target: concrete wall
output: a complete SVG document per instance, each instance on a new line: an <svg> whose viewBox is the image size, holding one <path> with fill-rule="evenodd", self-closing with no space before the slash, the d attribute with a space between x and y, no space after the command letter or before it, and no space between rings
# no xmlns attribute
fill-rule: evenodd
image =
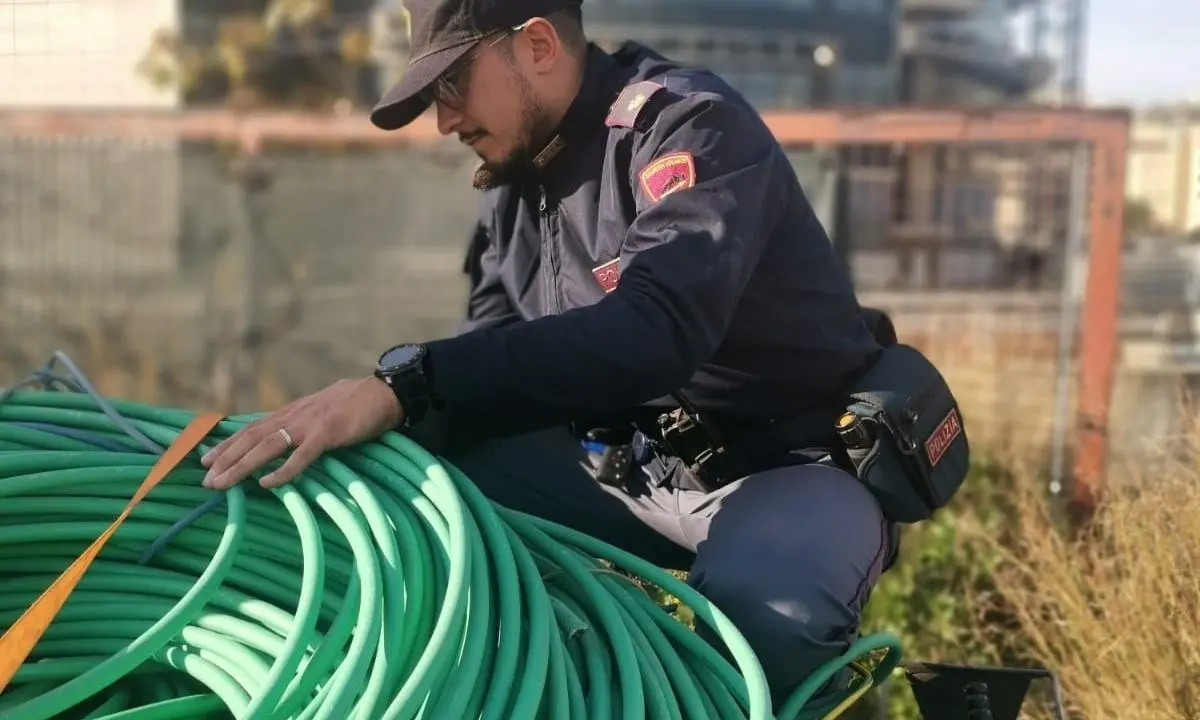
<svg viewBox="0 0 1200 720"><path fill-rule="evenodd" d="M136 74L136 67L157 29L175 30L179 23L176 0L56 0L52 2L10 2L0 14L0 107L51 106L84 107L176 107L177 92L156 90Z"/></svg>

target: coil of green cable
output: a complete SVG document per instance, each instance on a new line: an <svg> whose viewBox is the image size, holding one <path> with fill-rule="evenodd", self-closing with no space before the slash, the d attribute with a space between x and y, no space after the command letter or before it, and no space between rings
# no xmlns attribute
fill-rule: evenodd
<svg viewBox="0 0 1200 720"><path fill-rule="evenodd" d="M841 663L825 668L774 715L762 670L745 640L719 610L669 573L585 535L490 504L461 473L401 435L391 434L375 442L327 454L295 482L268 492L250 483L223 494L223 506L201 515L164 544L163 536L215 496L198 484L204 472L194 459L175 471L140 504L109 543L0 699L0 718L7 720L62 718L162 720L203 717L385 720L415 718L651 718L792 718ZM31 391L9 394L0 405L0 627L8 626L117 515L156 459L145 444L169 445L193 413L109 399L107 412L85 393ZM730 650L732 663L662 609L637 585L602 560L674 595L717 632ZM893 639L873 637L852 648L847 659L881 648L898 653ZM253 418L241 417L223 421L211 437L214 444Z"/></svg>

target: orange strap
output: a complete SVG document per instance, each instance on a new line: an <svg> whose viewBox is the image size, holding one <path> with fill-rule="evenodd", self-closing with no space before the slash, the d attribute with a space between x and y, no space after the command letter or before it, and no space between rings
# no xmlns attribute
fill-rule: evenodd
<svg viewBox="0 0 1200 720"><path fill-rule="evenodd" d="M55 618L87 570L110 538L133 510L157 484L179 464L214 428L224 417L216 414L201 414L191 421L170 445L151 469L142 484L117 518L51 585L0 638L0 692L2 692Z"/></svg>

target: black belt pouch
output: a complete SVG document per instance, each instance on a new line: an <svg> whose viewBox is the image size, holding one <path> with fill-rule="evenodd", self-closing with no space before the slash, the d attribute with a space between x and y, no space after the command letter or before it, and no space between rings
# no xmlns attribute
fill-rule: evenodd
<svg viewBox="0 0 1200 720"><path fill-rule="evenodd" d="M888 519L901 523L915 523L929 518L936 510L945 506L961 486L969 470L969 446L958 403L938 369L921 353L908 345L896 344L886 349L874 366L852 387L847 409L861 419L869 431L871 442L864 448L851 448L848 452L862 482L870 488Z"/></svg>

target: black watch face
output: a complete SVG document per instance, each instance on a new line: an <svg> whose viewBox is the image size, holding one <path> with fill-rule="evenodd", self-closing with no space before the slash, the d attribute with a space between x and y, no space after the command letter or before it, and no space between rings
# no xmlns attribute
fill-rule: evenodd
<svg viewBox="0 0 1200 720"><path fill-rule="evenodd" d="M402 368L411 364L420 357L423 351L422 347L418 345L401 345L385 352L379 361L380 370L387 371Z"/></svg>

